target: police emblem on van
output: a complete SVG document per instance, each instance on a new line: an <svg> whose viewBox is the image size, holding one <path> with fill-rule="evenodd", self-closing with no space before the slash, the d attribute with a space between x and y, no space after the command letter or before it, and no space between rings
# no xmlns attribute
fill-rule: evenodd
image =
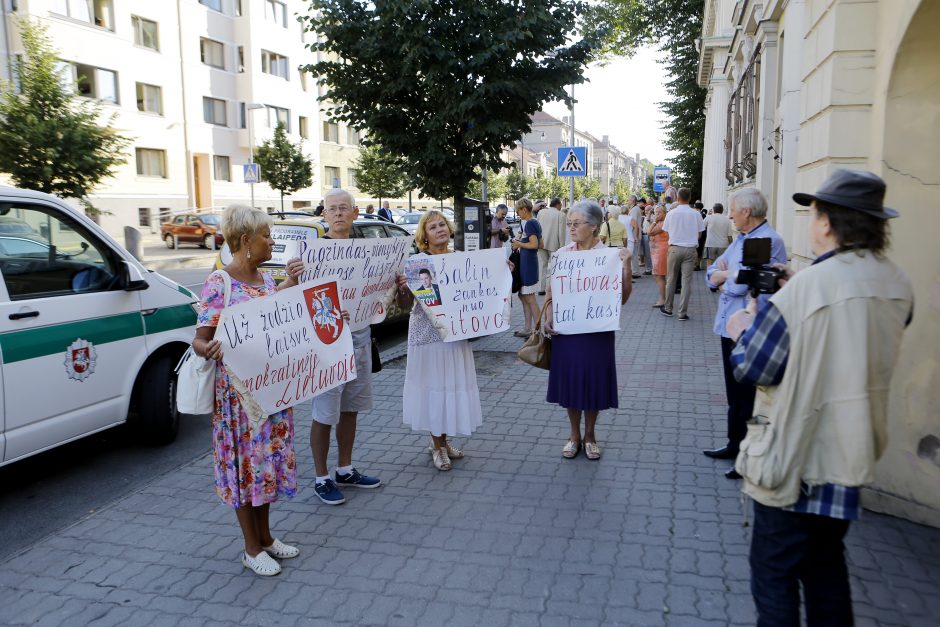
<svg viewBox="0 0 940 627"><path fill-rule="evenodd" d="M97 355L93 344L83 339L78 339L70 345L66 351L64 364L69 378L82 382L90 376L95 370Z"/></svg>

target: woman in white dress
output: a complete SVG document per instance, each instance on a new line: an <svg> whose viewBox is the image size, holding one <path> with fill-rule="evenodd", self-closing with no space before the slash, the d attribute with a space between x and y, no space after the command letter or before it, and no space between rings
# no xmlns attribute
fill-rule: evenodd
<svg viewBox="0 0 940 627"><path fill-rule="evenodd" d="M469 435L483 422L473 354L467 340L443 342L421 303L416 300L409 320L408 351L403 397L403 419L413 430L431 432L431 444L429 448L435 467L442 471L451 470L451 460L464 457L463 452L453 446L448 439L448 435ZM441 212L429 209L419 221L415 235L417 247L427 255L447 254L453 227Z"/></svg>

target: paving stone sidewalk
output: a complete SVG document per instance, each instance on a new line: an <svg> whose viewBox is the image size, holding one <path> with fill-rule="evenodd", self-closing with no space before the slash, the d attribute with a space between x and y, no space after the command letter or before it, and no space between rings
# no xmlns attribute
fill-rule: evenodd
<svg viewBox="0 0 940 627"><path fill-rule="evenodd" d="M300 496L274 504L271 518L277 536L302 547L301 557L285 562L281 576L262 580L241 567L239 534L234 515L212 493L211 455L202 456L0 564L0 623L54 625L358 624L363 625L753 625L747 557L749 534L737 485L721 476L727 465L706 459L700 450L723 442L724 404L719 344L710 329L716 301L697 276L688 323L666 318L651 308L655 287L650 276L640 280L625 310L617 343L621 409L601 414L597 433L605 454L602 461L562 460L559 453L568 433L564 411L545 402L547 373L522 364L513 355L522 342L506 333L474 342L485 423L472 437L459 441L468 454L448 473L436 472L426 451L427 438L402 426L403 349L386 355L386 368L375 377L376 409L360 417L355 463L361 470L381 476L386 485L378 490L349 492L347 505L323 506L313 495L309 403L296 411ZM869 512L850 530L847 544L858 625L935 625L940 612L940 531Z"/></svg>

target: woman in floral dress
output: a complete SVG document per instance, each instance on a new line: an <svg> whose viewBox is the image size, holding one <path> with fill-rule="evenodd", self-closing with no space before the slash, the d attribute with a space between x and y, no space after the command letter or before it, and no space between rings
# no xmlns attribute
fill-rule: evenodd
<svg viewBox="0 0 940 627"><path fill-rule="evenodd" d="M296 468L293 444L294 432L292 411L288 409L265 418L256 426L243 407L223 363L221 341L213 339L220 315L226 306L269 295L280 289L295 285L303 266L300 260L291 260L287 267L289 278L278 287L270 275L259 270L259 265L271 259L273 241L270 234L271 218L264 212L244 206L231 206L225 210L222 225L223 233L234 258L224 270L211 273L202 288L194 349L197 354L216 361L215 392L215 410L213 414L213 438L215 489L222 501L234 509L244 537L243 564L261 576L277 575L282 568L274 558L285 559L299 556L299 549L273 538L269 525L269 507L281 495L291 498L296 494ZM226 300L226 273L231 279Z"/></svg>

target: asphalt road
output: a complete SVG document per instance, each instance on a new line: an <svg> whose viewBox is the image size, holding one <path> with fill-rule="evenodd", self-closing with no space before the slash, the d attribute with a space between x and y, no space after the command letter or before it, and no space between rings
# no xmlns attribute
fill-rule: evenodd
<svg viewBox="0 0 940 627"><path fill-rule="evenodd" d="M0 554L0 560L30 546L44 537L76 521L145 485L161 475L190 462L209 450L211 430L209 416L183 416L178 437L172 444L160 447L145 446L136 442L131 432L123 426L105 431L11 465L0 467ZM379 327L374 331L381 351L406 340L407 324L397 323ZM186 286L198 294L209 268L166 271L164 275Z"/></svg>

